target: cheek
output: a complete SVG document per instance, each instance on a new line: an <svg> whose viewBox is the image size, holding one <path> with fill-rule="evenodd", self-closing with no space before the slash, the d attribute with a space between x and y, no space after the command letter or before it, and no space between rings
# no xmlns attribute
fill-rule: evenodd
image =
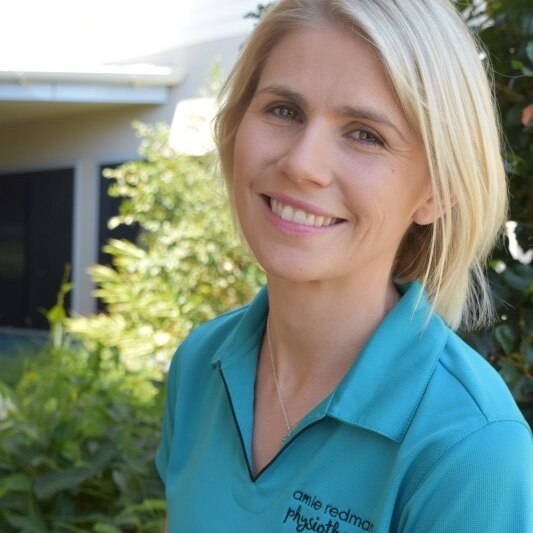
<svg viewBox="0 0 533 533"><path fill-rule="evenodd" d="M240 174L240 170L244 166L246 162L245 157L248 152L246 145L246 136L243 135L242 123L236 133L233 154L233 172L234 178L237 182Z"/></svg>
<svg viewBox="0 0 533 533"><path fill-rule="evenodd" d="M351 208L366 216L374 217L383 210L387 211L387 207L394 195L391 188L394 177L390 168L384 166L382 161L374 155L358 153L354 156L339 158L340 165L335 168L336 175L343 178L338 182L342 188L342 195L346 200Z"/></svg>
<svg viewBox="0 0 533 533"><path fill-rule="evenodd" d="M256 133L243 122L238 130L236 135L234 148L233 171L234 178L236 183L253 179L252 171L257 170L261 164L261 143L258 141Z"/></svg>
<svg viewBox="0 0 533 533"><path fill-rule="evenodd" d="M286 128L276 128L262 120L253 113L249 116L245 115L237 131L236 136L234 152L235 159L234 164L235 170L238 171L237 165L260 170L276 164L291 144L291 137Z"/></svg>
<svg viewBox="0 0 533 533"><path fill-rule="evenodd" d="M395 241L401 238L413 221L412 216L415 210L420 194L412 182L412 176L402 171L397 166L387 165L382 160L372 157L362 156L356 163L351 165L350 174L343 170L343 195L349 204L349 208L358 222L360 228L373 234L383 237L387 235Z"/></svg>

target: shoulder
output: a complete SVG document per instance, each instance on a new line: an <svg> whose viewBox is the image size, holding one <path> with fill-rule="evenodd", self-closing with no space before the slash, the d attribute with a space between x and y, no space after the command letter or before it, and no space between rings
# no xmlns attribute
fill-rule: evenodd
<svg viewBox="0 0 533 533"><path fill-rule="evenodd" d="M434 367L413 417L405 438L405 448L418 457L418 473L413 477L413 481L419 476L423 476L434 465L449 454L453 456L459 451L477 453L480 459L490 457L489 449L516 447L517 457L532 456L531 430L523 417L503 379L489 363L452 331L447 328L445 339L440 346ZM510 460L510 455L501 454L499 459L504 463Z"/></svg>
<svg viewBox="0 0 533 533"><path fill-rule="evenodd" d="M445 448L453 445L470 434L490 424L496 424L490 433L494 436L496 427L506 427L509 422L520 427L519 432L523 432L531 438L531 431L502 377L498 373L486 360L455 333L445 326L446 330L445 339L441 346L435 365L413 420L413 432L424 431L426 435L435 435L438 443Z"/></svg>
<svg viewBox="0 0 533 533"><path fill-rule="evenodd" d="M432 444L433 458L437 462L460 458L465 462L483 463L494 472L499 472L498 465L505 470L511 461L523 461L531 465L533 454L531 429L519 409L510 391L500 375L487 361L456 334L450 330L420 407L426 410L426 415L432 412L435 420L429 423Z"/></svg>
<svg viewBox="0 0 533 533"><path fill-rule="evenodd" d="M465 412L470 410L473 416L478 416L481 422L514 421L523 424L528 427L507 386L500 375L487 361L456 334L450 330L442 352L439 358L435 373L435 385L442 384L441 394L452 394L461 402L457 407Z"/></svg>
<svg viewBox="0 0 533 533"><path fill-rule="evenodd" d="M409 488L402 506L400 522L404 524L403 532L430 532L453 531L496 533L504 531L532 531L533 515L530 503L533 497L533 458L531 436L523 423L510 418L506 420L490 421L465 431L446 447L440 449L440 453L433 455L433 460L427 462L423 471L418 469L408 482Z"/></svg>
<svg viewBox="0 0 533 533"><path fill-rule="evenodd" d="M403 518L410 527L405 527L404 531L527 531L533 517L525 512L533 492L533 449L531 431L502 378L488 362L452 331L448 330L432 373L404 441L406 457L410 462L409 475L404 496ZM503 511L495 518L494 508L499 508ZM451 505L454 512L441 512Z"/></svg>

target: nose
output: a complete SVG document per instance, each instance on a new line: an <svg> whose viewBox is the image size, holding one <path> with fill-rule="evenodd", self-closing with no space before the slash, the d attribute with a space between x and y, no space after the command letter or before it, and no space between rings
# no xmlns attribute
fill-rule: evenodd
<svg viewBox="0 0 533 533"><path fill-rule="evenodd" d="M308 123L291 138L286 150L278 162L278 168L288 178L296 182L311 184L322 187L328 186L332 179L332 156L331 143L325 125Z"/></svg>

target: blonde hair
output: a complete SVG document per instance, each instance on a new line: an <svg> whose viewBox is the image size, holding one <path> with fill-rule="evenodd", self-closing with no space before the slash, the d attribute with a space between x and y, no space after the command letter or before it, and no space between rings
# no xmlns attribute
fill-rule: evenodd
<svg viewBox="0 0 533 533"><path fill-rule="evenodd" d="M412 225L398 249L392 276L400 283L419 280L426 289L433 306L451 327L475 328L487 324L492 316L491 297L484 270L488 256L501 232L507 213L507 187L501 154L500 133L491 86L481 58L481 50L455 8L446 0L281 0L268 9L251 35L221 93L221 107L215 123L215 136L220 154L221 170L232 198L233 153L236 131L255 91L264 65L273 47L287 34L302 28L315 27L325 20L339 24L363 37L375 47L407 119L424 144L430 172L430 180L436 208L441 215L429 226Z"/></svg>

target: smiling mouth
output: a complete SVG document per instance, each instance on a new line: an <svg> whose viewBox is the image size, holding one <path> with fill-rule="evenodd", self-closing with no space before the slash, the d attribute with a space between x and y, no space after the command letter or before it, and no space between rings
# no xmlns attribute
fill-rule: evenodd
<svg viewBox="0 0 533 533"><path fill-rule="evenodd" d="M272 212L284 220L294 223L310 227L329 227L340 223L344 221L343 219L319 215L307 212L303 210L281 202L265 195L262 195L264 200L270 208Z"/></svg>

